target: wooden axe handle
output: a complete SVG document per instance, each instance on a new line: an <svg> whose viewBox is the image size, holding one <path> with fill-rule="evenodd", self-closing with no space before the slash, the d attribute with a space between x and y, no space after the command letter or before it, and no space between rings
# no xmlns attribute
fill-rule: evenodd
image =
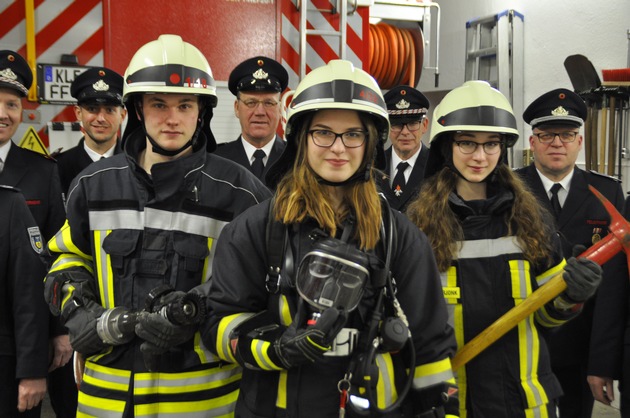
<svg viewBox="0 0 630 418"><path fill-rule="evenodd" d="M507 312L488 327L458 350L451 362L453 370L457 370L512 329L521 321L536 311L564 291L567 287L561 273L559 273L535 291L522 302ZM624 248L615 235L611 233L577 257L584 257L602 265Z"/></svg>

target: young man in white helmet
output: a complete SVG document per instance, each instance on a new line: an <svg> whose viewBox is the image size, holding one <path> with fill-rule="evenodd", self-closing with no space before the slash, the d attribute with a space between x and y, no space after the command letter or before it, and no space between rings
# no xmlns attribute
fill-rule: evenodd
<svg viewBox="0 0 630 418"><path fill-rule="evenodd" d="M211 70L205 58L197 48L174 35L163 35L141 47L133 57L126 71L123 97L129 111L129 121L123 136L124 153L94 163L75 180L68 194L66 224L49 243L49 250L57 257L46 279L46 295L51 311L60 314L69 330L71 345L86 358L84 377L80 387L78 413L93 416L123 417L144 416L223 416L231 413L238 391L239 369L233 365L220 367L218 359L205 349L197 333L198 322L205 316L205 302L202 297L189 291L209 279L216 241L223 227L244 210L268 197L270 192L248 170L207 152L216 146L208 125L217 99Z"/></svg>
<svg viewBox="0 0 630 418"><path fill-rule="evenodd" d="M515 116L507 98L484 81L469 81L448 93L435 109L431 126L430 153L421 192L407 210L407 215L428 237L431 242L442 278L447 304L460 348L508 311L518 305L563 268L567 288L563 293L528 317L472 360L456 370L461 396L461 416L478 417L556 417L556 400L561 394L559 383L551 371L548 352L542 330L560 325L579 314L579 305L593 295L601 279L601 267L585 258L565 260L549 213L542 208L517 176L504 162L506 152L518 139Z"/></svg>
<svg viewBox="0 0 630 418"><path fill-rule="evenodd" d="M334 60L312 71L300 82L289 108L286 150L269 172L268 183L276 192L272 206L266 202L251 209L225 228L217 249L208 299L214 311L203 333L204 341L225 360L245 365L236 416L254 418L359 416L382 417L457 417L457 393L450 362L455 340L447 318L436 268L427 238L377 193L374 167L383 168L383 145L389 133L388 111L377 83L370 75L344 60ZM396 344L389 344L389 325L380 326L381 322L396 325L390 329L400 330Z"/></svg>

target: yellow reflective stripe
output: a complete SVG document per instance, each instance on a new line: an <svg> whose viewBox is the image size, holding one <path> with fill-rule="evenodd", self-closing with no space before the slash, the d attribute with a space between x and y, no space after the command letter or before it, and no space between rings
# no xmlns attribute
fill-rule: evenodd
<svg viewBox="0 0 630 418"><path fill-rule="evenodd" d="M525 409L525 417L528 418L549 418L549 413L548 406L549 405L546 404L538 406L531 408Z"/></svg>
<svg viewBox="0 0 630 418"><path fill-rule="evenodd" d="M290 310L290 306L288 301L285 295L283 293L279 299L279 311L280 315L281 325L285 326L289 326L292 322L292 316Z"/></svg>
<svg viewBox="0 0 630 418"><path fill-rule="evenodd" d="M535 312L535 317L537 322L542 326L550 328L557 327L566 323L570 318L565 319L561 319L555 318L553 314L552 314L547 310L546 306L544 306Z"/></svg>
<svg viewBox="0 0 630 418"><path fill-rule="evenodd" d="M149 404L139 404L134 407L134 417L152 417L163 416L163 414L171 414L174 416L188 418L204 418L208 417L223 418L233 417L235 404L238 397L238 389L223 396L205 400L195 401L187 400L179 402L164 402Z"/></svg>
<svg viewBox="0 0 630 418"><path fill-rule="evenodd" d="M231 333L240 324L254 315L253 313L236 313L222 318L218 326L216 340L216 347L217 353L221 359L234 363L237 362L232 349Z"/></svg>
<svg viewBox="0 0 630 418"><path fill-rule="evenodd" d="M448 357L434 362L416 366L414 373L413 387L417 389L425 388L441 382L450 381L454 381L454 377L451 365L450 357L449 359Z"/></svg>
<svg viewBox="0 0 630 418"><path fill-rule="evenodd" d="M207 237L207 244L209 252L209 256L204 259L202 274L202 283L206 282L210 279L212 272L212 266L211 261L214 257L213 251L213 247L214 237Z"/></svg>
<svg viewBox="0 0 630 418"><path fill-rule="evenodd" d="M196 331L194 338L194 350L197 354L200 360L200 363L203 364L211 363L221 361L219 357L207 349L203 343L200 333Z"/></svg>
<svg viewBox="0 0 630 418"><path fill-rule="evenodd" d="M49 248L51 252L62 253L71 253L76 254L85 259L92 260L91 255L84 253L76 247L72 240L70 227L67 219L62 227L48 243Z"/></svg>
<svg viewBox="0 0 630 418"><path fill-rule="evenodd" d="M562 273L566 264L566 261L563 259L560 263L544 272L538 276L537 275L536 279L540 287L556 275Z"/></svg>
<svg viewBox="0 0 630 418"><path fill-rule="evenodd" d="M191 372L171 373L137 373L134 377L134 395L174 394L198 392L218 388L240 380L242 375L242 371L238 364L228 364Z"/></svg>
<svg viewBox="0 0 630 418"><path fill-rule="evenodd" d="M519 373L522 387L526 397L528 406L534 406L543 404L548 402L547 396L538 378L537 372L540 359L540 341L538 333L534 323L534 315L530 315L519 323L517 327L519 350ZM511 274L512 290L513 295L525 295L521 298L515 297L515 306L521 304L533 291L530 278L529 270L523 270L523 260L512 260L509 262Z"/></svg>
<svg viewBox="0 0 630 418"><path fill-rule="evenodd" d="M71 299L76 288L70 284L67 285L69 286L65 289L66 295L62 300L61 303L61 309L59 310L63 311L64 308L67 301Z"/></svg>
<svg viewBox="0 0 630 418"><path fill-rule="evenodd" d="M83 377L83 381L94 386L117 391L125 392L128 390L131 373L130 371L105 367L88 360L85 364L85 369Z"/></svg>
<svg viewBox="0 0 630 418"><path fill-rule="evenodd" d="M264 370L282 370L282 368L274 363L270 358L267 351L271 348L271 343L263 340L254 339L251 341L250 348L254 359L259 367Z"/></svg>
<svg viewBox="0 0 630 418"><path fill-rule="evenodd" d="M79 256L73 254L67 253L61 253L52 265L49 273L74 267L79 267L84 268L91 274L93 274L93 267L91 262Z"/></svg>
<svg viewBox="0 0 630 418"><path fill-rule="evenodd" d="M286 409L287 405L287 382L288 372L285 370L281 370L279 373L279 378L277 394L276 407L283 409Z"/></svg>
<svg viewBox="0 0 630 418"><path fill-rule="evenodd" d="M117 418L122 417L122 414L126 405L126 402L112 399L105 399L85 394L85 393L79 390L78 399L77 418L82 417Z"/></svg>
<svg viewBox="0 0 630 418"><path fill-rule="evenodd" d="M377 398L377 406L382 409L392 405L397 400L398 396L395 383L395 373L392 360L390 353L384 353L382 354L378 354L375 359L379 374L379 378L376 386Z"/></svg>
<svg viewBox="0 0 630 418"><path fill-rule="evenodd" d="M114 275L111 266L110 256L103 248L103 243L105 239L112 231L110 230L105 231L97 230L92 231L93 235L96 273L101 303L105 308L110 309L115 307L114 288Z"/></svg>

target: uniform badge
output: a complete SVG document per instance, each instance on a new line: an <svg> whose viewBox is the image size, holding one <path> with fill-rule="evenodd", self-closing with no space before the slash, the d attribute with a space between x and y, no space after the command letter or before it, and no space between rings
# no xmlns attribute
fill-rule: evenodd
<svg viewBox="0 0 630 418"><path fill-rule="evenodd" d="M410 105L411 104L403 99L402 99L395 105L397 109L405 109L409 108Z"/></svg>
<svg viewBox="0 0 630 418"><path fill-rule="evenodd" d="M261 68L260 68L252 74L253 78L254 78L258 80L264 80L268 78L268 73L267 73Z"/></svg>
<svg viewBox="0 0 630 418"><path fill-rule="evenodd" d="M568 116L569 114L569 113L564 107L560 106L558 106L558 107L552 110L551 113L554 116Z"/></svg>
<svg viewBox="0 0 630 418"><path fill-rule="evenodd" d="M592 244L596 244L598 242L602 239L601 232L602 234L602 228L594 228L593 231L592 240Z"/></svg>
<svg viewBox="0 0 630 418"><path fill-rule="evenodd" d="M17 80L17 75L9 68L7 68L3 70L0 70L0 77L2 77L11 80Z"/></svg>
<svg viewBox="0 0 630 418"><path fill-rule="evenodd" d="M102 80L99 80L92 85L92 86L95 91L108 91L110 87L109 86L109 85Z"/></svg>
<svg viewBox="0 0 630 418"><path fill-rule="evenodd" d="M43 251L43 242L42 237L40 231L38 227L31 227L26 229L27 230L32 248L36 253L41 254Z"/></svg>

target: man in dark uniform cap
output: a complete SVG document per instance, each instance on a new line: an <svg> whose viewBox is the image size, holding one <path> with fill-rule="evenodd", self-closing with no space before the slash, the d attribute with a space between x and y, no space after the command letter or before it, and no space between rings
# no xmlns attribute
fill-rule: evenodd
<svg viewBox="0 0 630 418"><path fill-rule="evenodd" d="M414 88L406 85L401 85L392 88L384 96L388 110L391 127L389 136L392 146L385 151L387 166L385 170L386 176L378 181L381 190L393 208L404 211L419 191L424 174L425 167L429 152L427 147L422 145L422 137L429 127L429 123L426 115L430 105L428 99L420 92Z"/></svg>
<svg viewBox="0 0 630 418"><path fill-rule="evenodd" d="M276 133L281 116L280 98L288 83L288 73L280 63L268 57L259 56L242 61L230 74L228 84L229 89L236 97L234 104L234 111L241 124L241 137L235 141L219 146L215 153L238 163L248 168L263 182L268 169L282 153L286 144Z"/></svg>
<svg viewBox="0 0 630 418"><path fill-rule="evenodd" d="M120 127L126 115L126 111L122 101L123 77L111 69L100 67L88 69L75 78L71 86L71 94L77 101L75 108L75 115L81 123L84 135L76 147L70 149L57 156L59 170L63 191L67 194L71 181L86 167L93 162L121 152L120 144L118 140Z"/></svg>
<svg viewBox="0 0 630 418"><path fill-rule="evenodd" d="M44 240L50 239L63 224L65 217L60 181L56 163L38 153L20 147L14 144L12 139L22 120L22 100L27 94L33 80L32 72L26 60L14 51L4 50L0 52L0 183L18 188L23 194L33 217L42 234ZM54 355L49 364L51 371L67 363L73 353L68 341L67 331L56 319L50 318L50 334ZM65 403L71 403L73 399L67 399Z"/></svg>
<svg viewBox="0 0 630 418"><path fill-rule="evenodd" d="M523 115L524 121L531 125L533 133L528 140L534 156L534 163L527 167L517 170L541 203L555 215L557 229L563 242L563 250L565 258L571 257L575 245L588 247L602 238L609 232L610 218L598 199L589 191L588 186L592 185L597 189L621 211L624 203L623 194L620 184L616 179L591 171L584 171L576 166L576 161L583 143L580 129L587 115L587 108L581 97L568 89L556 89L542 95L529 105ZM574 320L552 331L547 337L550 348L552 367L562 386L565 395L559 399L560 418L575 417L591 418L593 399L587 380L587 374L610 378L617 376L620 370L620 356L615 360L607 350L610 344L609 338L620 342L622 329L606 322L604 326L591 326L603 312L619 303L611 288L622 279L627 281L628 275L623 254L619 254L603 266L604 278L596 296L581 307L577 305L567 305L566 309L583 309L582 314ZM598 383L600 394L607 386L602 378ZM603 337L604 344L592 344ZM612 395L612 379L607 389Z"/></svg>

